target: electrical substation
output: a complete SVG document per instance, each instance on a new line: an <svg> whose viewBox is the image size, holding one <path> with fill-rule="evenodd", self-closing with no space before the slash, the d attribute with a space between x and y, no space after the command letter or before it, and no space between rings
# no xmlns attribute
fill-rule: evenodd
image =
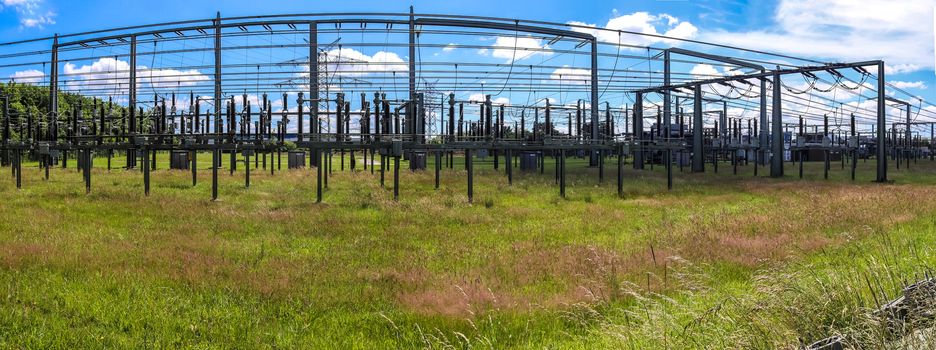
<svg viewBox="0 0 936 350"><path fill-rule="evenodd" d="M559 194L566 194L566 158L584 157L602 181L613 178L620 194L624 181L623 168L665 167L668 188L673 188L673 177L720 171L727 177L742 167L761 177L798 176L784 173L784 163L798 163L801 178L803 162L822 162L826 178L830 171L849 171L854 179L858 161L876 162L875 181L888 182L888 171L927 157L931 160L936 114L927 102L886 83L884 61L825 62L698 41L606 29L574 23L417 13L411 7L408 13L294 14L215 18L98 30L1 44L0 66L26 72L11 79L2 93L2 165L9 166L18 187L22 185L23 162L38 162L48 180L56 168L81 169L86 191L92 191L92 159L107 158L107 168L141 171L141 190L149 195L157 153L169 158L171 168L192 172L192 186L198 186L198 162L210 162L212 197L218 199L219 173L243 175L243 186L250 187L250 172L314 171L317 201L323 201L334 158L341 158L339 171L365 171L400 197L401 160L408 162L407 171L434 171L438 188L440 176L463 176L467 201L472 201L475 158L489 159L509 183L518 172L555 177ZM40 96L13 94L11 86L27 84L44 89ZM479 55L476 60L448 55L455 50ZM701 66L715 68L704 74L692 68Z"/></svg>

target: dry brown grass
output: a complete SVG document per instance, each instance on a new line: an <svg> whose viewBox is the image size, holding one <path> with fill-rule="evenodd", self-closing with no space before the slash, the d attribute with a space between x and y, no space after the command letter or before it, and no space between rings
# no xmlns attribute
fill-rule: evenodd
<svg viewBox="0 0 936 350"><path fill-rule="evenodd" d="M96 175L96 179L115 178L116 188L100 185L91 196L74 195L78 174L56 174L67 182L58 187L30 183L32 199L3 184L0 198L19 204L0 211L14 229L0 236L0 265L9 271L34 266L108 273L124 276L146 275L197 288L229 288L276 298L311 298L322 292L322 303L354 303L361 295L380 296L418 313L464 317L495 309L522 311L581 303L599 303L617 298L620 283L631 282L656 290L670 288L663 279L648 279L646 274L665 275L667 261L675 257L701 263L726 263L754 269L862 236L868 227L882 228L927 214L936 202L936 189L925 186L777 181L737 178L726 191L711 183L702 183L702 190L654 194L621 200L614 198L609 186L575 188L596 201L556 201L550 179L507 187L495 174L478 178L478 196L493 199L492 208L464 202L460 172L444 180L442 191L431 190L432 173L406 174L404 201L394 202L369 173L334 173L328 203L314 206L314 176L307 172L280 172L273 178L258 172L251 190L229 190L217 204L207 201L204 186L196 193L168 188L187 182L187 172L156 172L154 181L165 185L147 199L137 192L137 173L120 173ZM39 205L36 198L62 202L58 205ZM29 225L35 218L51 224L42 227ZM120 215L139 215L130 220Z"/></svg>

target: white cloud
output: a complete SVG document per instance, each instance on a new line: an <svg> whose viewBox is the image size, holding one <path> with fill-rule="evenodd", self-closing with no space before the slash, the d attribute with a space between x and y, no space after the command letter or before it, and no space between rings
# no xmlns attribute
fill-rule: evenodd
<svg viewBox="0 0 936 350"><path fill-rule="evenodd" d="M35 27L41 29L48 25L53 25L56 23L55 20L56 13L48 11L44 14L40 15L36 15L20 19L20 23L22 27L29 28L33 28Z"/></svg>
<svg viewBox="0 0 936 350"><path fill-rule="evenodd" d="M84 86L91 85L100 88L108 88L120 86L124 89L128 88L129 76L129 63L125 61L113 58L101 58L89 65L83 65L79 67L73 63L69 62L64 65L63 76L59 78L65 86L79 89Z"/></svg>
<svg viewBox="0 0 936 350"><path fill-rule="evenodd" d="M512 37L498 36L492 45L491 56L497 58L505 59L508 63L514 61L518 61L538 55L547 56L553 54L548 45L543 45L542 40L529 37Z"/></svg>
<svg viewBox="0 0 936 350"><path fill-rule="evenodd" d="M30 70L18 71L10 75L9 78L13 81L20 83L31 84L35 84L39 83L43 81L45 77L45 73L34 69L28 69Z"/></svg>
<svg viewBox="0 0 936 350"><path fill-rule="evenodd" d="M141 83L147 83L156 88L168 88L192 86L197 84L197 82L210 80L209 77L194 69L186 70L164 69L148 69L144 66L139 66L137 75Z"/></svg>
<svg viewBox="0 0 936 350"><path fill-rule="evenodd" d="M668 45L676 45L679 41L670 39L643 35L624 34L618 35L618 31L625 31L651 35L660 35L674 38L687 39L695 37L699 29L689 22L680 20L673 16L666 14L653 15L647 12L636 12L631 14L614 17L607 22L602 28L610 30L598 30L596 25L573 21L567 23L574 26L584 26L592 28L572 27L573 31L591 34L596 37L599 41L632 45L646 46L657 43L664 43Z"/></svg>
<svg viewBox="0 0 936 350"><path fill-rule="evenodd" d="M697 64L690 70L690 74L691 74L697 79L709 79L724 75L720 72L715 67L709 64L702 64Z"/></svg>
<svg viewBox="0 0 936 350"><path fill-rule="evenodd" d="M346 48L328 50L324 56L319 58L320 62L324 62L327 60L326 68L329 75L333 74L349 76L359 76L374 72L408 72L408 63L395 53L391 52L379 51L370 56L354 49ZM305 76L309 76L306 72Z"/></svg>
<svg viewBox="0 0 936 350"><path fill-rule="evenodd" d="M890 65L890 70L895 74L934 66L933 60L934 44L932 27L934 0L909 1L898 4L888 0L870 0L864 1L840 0L817 1L807 0L780 0L774 15L775 27L765 30L738 32L720 30L701 34L701 39L717 43L803 56L852 61L883 59Z"/></svg>
<svg viewBox="0 0 936 350"><path fill-rule="evenodd" d="M497 97L492 99L492 105L510 105L510 100L506 97ZM474 102L485 102L485 95L480 93L474 93L469 96L468 100Z"/></svg>
<svg viewBox="0 0 936 350"><path fill-rule="evenodd" d="M587 69L573 68L564 67L555 69L550 75L550 79L553 80L559 81L563 84L578 85L586 85L590 83L591 71Z"/></svg>
<svg viewBox="0 0 936 350"><path fill-rule="evenodd" d="M905 89L909 88L916 89L925 89L927 88L926 84L922 81L915 81L911 82L901 81L892 81L891 84L895 87L901 89Z"/></svg>
<svg viewBox="0 0 936 350"><path fill-rule="evenodd" d="M46 8L43 0L3 0L0 4L0 10L11 8L16 12L19 20L21 29L28 28L35 28L42 29L46 26L55 24L56 13Z"/></svg>
<svg viewBox="0 0 936 350"><path fill-rule="evenodd" d="M65 64L63 68L63 75L60 79L64 85L74 89L79 89L86 87L97 89L128 89L130 64L127 62L119 59L104 57L88 65L78 66L70 62ZM195 85L199 82L210 80L208 76L195 69L185 70L165 69L155 68L151 69L145 66L136 66L139 86L146 84L155 88L169 88L191 86Z"/></svg>
<svg viewBox="0 0 936 350"><path fill-rule="evenodd" d="M442 51L445 52L449 52L454 51L457 45L453 43L449 43L449 44L444 47L443 47Z"/></svg>

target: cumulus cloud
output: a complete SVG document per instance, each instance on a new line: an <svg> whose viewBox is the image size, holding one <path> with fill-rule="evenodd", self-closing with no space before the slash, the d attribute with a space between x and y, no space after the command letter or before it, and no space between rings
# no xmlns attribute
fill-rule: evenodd
<svg viewBox="0 0 936 350"><path fill-rule="evenodd" d="M99 89L120 88L128 88L130 66L128 62L120 59L104 57L92 63L79 66L70 62L64 65L61 79L63 84L72 89L80 89L86 87ZM210 80L208 76L195 69L185 70L150 68L141 65L136 67L137 71L138 86L146 85L155 88L165 88L184 87L196 85L198 82Z"/></svg>
<svg viewBox="0 0 936 350"><path fill-rule="evenodd" d="M493 105L510 105L510 100L506 97L496 97L491 100ZM474 102L485 102L485 95L480 93L474 93L469 96L468 100Z"/></svg>
<svg viewBox="0 0 936 350"><path fill-rule="evenodd" d="M515 61L519 61L539 55L544 56L552 55L552 52L548 46L543 44L542 40L530 37L526 37L498 36L495 40L490 51L483 49L479 50L479 54L485 55L489 52L492 57L504 59L509 63Z"/></svg>
<svg viewBox="0 0 936 350"><path fill-rule="evenodd" d="M372 55L368 55L354 49L348 48L339 48L330 50L324 53L324 57L319 58L319 62L327 62L326 67L328 74L332 74L348 76L360 76L375 72L408 72L408 68L407 61L403 60L400 56L393 52L379 51Z"/></svg>
<svg viewBox="0 0 936 350"><path fill-rule="evenodd" d="M724 75L720 72L712 65L703 63L694 65L690 72L696 79L710 79L716 77Z"/></svg>
<svg viewBox="0 0 936 350"><path fill-rule="evenodd" d="M600 30L597 25L574 21L568 23L573 31L591 34L600 41L614 43L620 42L620 44L646 46L658 43L664 43L668 45L676 45L678 40L651 36L658 35L672 38L687 39L695 37L698 32L698 28L688 21L683 21L676 17L666 14L660 14L654 15L647 12L637 12L614 17L600 28L609 30ZM618 31L634 32L649 35L618 34ZM589 27L584 28L579 26Z"/></svg>
<svg viewBox="0 0 936 350"><path fill-rule="evenodd" d="M14 82L18 83L33 84L37 84L41 82L45 79L45 73L41 71L33 69L28 69L30 70L18 71L10 75L9 78Z"/></svg>
<svg viewBox="0 0 936 350"><path fill-rule="evenodd" d="M585 69L564 67L555 69L550 75L550 79L561 82L562 84L577 85L586 85L590 84L591 70Z"/></svg>
<svg viewBox="0 0 936 350"><path fill-rule="evenodd" d="M35 28L42 29L46 26L55 24L56 13L46 8L43 0L3 0L0 3L0 10L11 9L15 11L19 20L21 29L30 28Z"/></svg>
<svg viewBox="0 0 936 350"><path fill-rule="evenodd" d="M909 88L916 89L925 89L927 88L926 84L922 81L915 81L911 82L901 81L892 81L891 84L895 87L901 89L905 89Z"/></svg>
<svg viewBox="0 0 936 350"><path fill-rule="evenodd" d="M839 0L820 1L804 0L781 0L774 14L775 25L768 29L748 31L733 31L717 30L700 34L701 39L718 43L803 56L852 61L883 59L888 63L888 70L894 74L909 72L934 66L933 58L934 44L932 26L935 0L926 0L903 2L898 5L889 0L871 0L863 1Z"/></svg>

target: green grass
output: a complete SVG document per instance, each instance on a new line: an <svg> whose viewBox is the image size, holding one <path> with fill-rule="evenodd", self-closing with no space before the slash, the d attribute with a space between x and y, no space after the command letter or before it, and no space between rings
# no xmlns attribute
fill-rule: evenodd
<svg viewBox="0 0 936 350"><path fill-rule="evenodd" d="M15 348L95 347L310 348L456 347L461 348L671 348L738 347L777 348L807 342L838 332L854 334L867 344L891 345L871 342L872 321L861 315L876 305L872 293L895 295L903 280L911 280L933 265L934 214L936 165L923 160L907 169L890 169L895 184L872 184L874 162L859 162L856 182L835 162L829 180L823 180L820 164L807 164L804 181L795 178L797 167L788 163L784 180L753 177L753 165L742 166L734 177L730 163L719 164L720 173L692 174L675 170L675 189L667 192L662 167L637 172L625 165L624 198L617 198L615 161L608 160L603 184L598 182L597 169L585 167L585 160L569 158L567 199L560 198L550 158L544 175L517 173L509 186L503 168L495 172L489 160L476 162L474 205L466 201L466 175L459 157L454 170L443 169L441 189L435 191L431 161L428 172L401 171L401 200L392 201L392 173L387 173L385 188L369 170L341 171L337 154L324 203L315 204L315 170L251 171L251 188L244 188L243 164L233 176L220 170L220 201L210 201L210 154L199 155L199 184L193 188L189 171L169 171L167 155L161 153L149 198L144 196L141 172L106 167L106 158L96 158L88 195L72 160L68 169L54 168L47 182L34 162L24 165L23 190L17 190L7 170L0 182L0 347ZM877 276L873 293L862 276Z"/></svg>

